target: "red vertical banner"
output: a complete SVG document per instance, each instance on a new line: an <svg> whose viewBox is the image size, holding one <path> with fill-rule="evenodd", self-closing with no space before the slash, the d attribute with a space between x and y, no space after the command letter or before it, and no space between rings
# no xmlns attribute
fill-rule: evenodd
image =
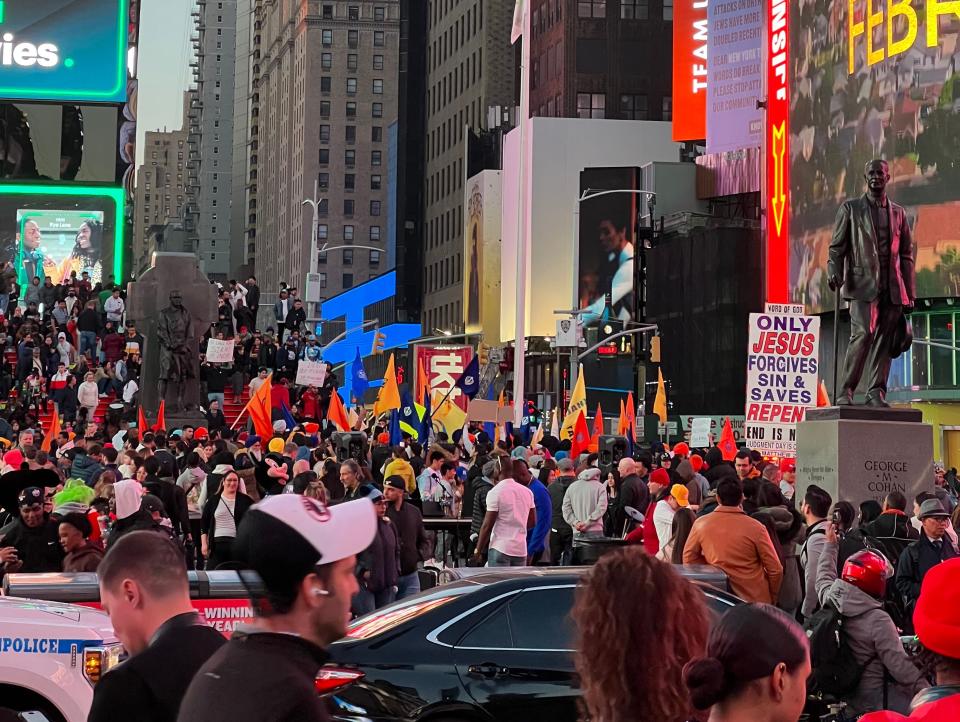
<svg viewBox="0 0 960 722"><path fill-rule="evenodd" d="M672 90L673 100L672 137L674 141L702 140L706 138L707 65L708 23L708 0L676 0L674 7L673 30L673 71Z"/></svg>
<svg viewBox="0 0 960 722"><path fill-rule="evenodd" d="M766 263L766 301L784 303L789 301L789 144L789 6L786 0L767 0L766 34L767 88L765 135L766 163L765 198L767 256Z"/></svg>
<svg viewBox="0 0 960 722"><path fill-rule="evenodd" d="M449 391L449 399L463 410L467 410L469 399L455 384L463 373L473 356L473 349L468 346L417 346L416 362L419 369L421 363L426 374L430 389L434 395L447 396Z"/></svg>

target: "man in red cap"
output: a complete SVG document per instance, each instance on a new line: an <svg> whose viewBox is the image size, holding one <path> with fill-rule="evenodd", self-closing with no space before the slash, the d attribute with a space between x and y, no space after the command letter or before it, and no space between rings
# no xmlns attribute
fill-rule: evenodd
<svg viewBox="0 0 960 722"><path fill-rule="evenodd" d="M643 524L643 546L650 555L656 555L659 550L659 541L654 522L653 516L657 503L669 496L671 483L668 472L662 468L658 468L649 475L648 486L650 500Z"/></svg>
<svg viewBox="0 0 960 722"><path fill-rule="evenodd" d="M791 458L780 459L779 470L781 474L780 485L780 489L784 497L788 501L792 501L795 493L796 473L796 460Z"/></svg>

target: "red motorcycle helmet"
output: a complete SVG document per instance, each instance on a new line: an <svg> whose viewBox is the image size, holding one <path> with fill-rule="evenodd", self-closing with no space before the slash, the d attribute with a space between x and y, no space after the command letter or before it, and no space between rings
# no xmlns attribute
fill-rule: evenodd
<svg viewBox="0 0 960 722"><path fill-rule="evenodd" d="M867 549L856 552L845 561L842 569L841 578L874 598L881 598L885 596L887 580L893 577L894 571L892 566L883 554L875 550Z"/></svg>

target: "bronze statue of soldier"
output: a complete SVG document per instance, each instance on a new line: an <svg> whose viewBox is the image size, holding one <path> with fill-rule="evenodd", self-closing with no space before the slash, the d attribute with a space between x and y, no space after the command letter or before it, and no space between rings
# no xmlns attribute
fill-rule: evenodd
<svg viewBox="0 0 960 722"><path fill-rule="evenodd" d="M170 305L159 312L157 322L157 336L159 343L159 384L160 398L165 400L168 382L174 382L177 386L177 398L172 410L183 409L184 394L187 383L197 377L193 366L198 356L198 349L191 347L194 337L193 321L190 312L184 307L181 293L177 289L170 292Z"/></svg>

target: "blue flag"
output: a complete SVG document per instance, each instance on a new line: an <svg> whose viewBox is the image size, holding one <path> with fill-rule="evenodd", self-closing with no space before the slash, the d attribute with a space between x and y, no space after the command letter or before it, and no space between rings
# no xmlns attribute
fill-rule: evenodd
<svg viewBox="0 0 960 722"><path fill-rule="evenodd" d="M429 443L430 436L433 430L431 403L430 394L427 394L424 404L424 412L420 422L418 441L425 445Z"/></svg>
<svg viewBox="0 0 960 722"><path fill-rule="evenodd" d="M396 409L392 409L390 413L389 432L391 446L399 445L402 441L402 436L400 426L400 420L399 411Z"/></svg>
<svg viewBox="0 0 960 722"><path fill-rule="evenodd" d="M472 399L478 394L480 381L479 374L479 359L475 354L455 384L456 387L461 389L468 398Z"/></svg>
<svg viewBox="0 0 960 722"><path fill-rule="evenodd" d="M360 354L359 347L356 347L356 355L352 367L352 374L351 391L353 396L357 402L362 403L364 395L369 387L367 375L364 368L362 359Z"/></svg>
<svg viewBox="0 0 960 722"><path fill-rule="evenodd" d="M282 403L281 412L283 419L287 426L287 432L291 431L298 425L292 414L286 403Z"/></svg>
<svg viewBox="0 0 960 722"><path fill-rule="evenodd" d="M401 396L401 407L399 411L399 424L401 431L404 431L414 437L419 437L420 419L409 391L405 390Z"/></svg>
<svg viewBox="0 0 960 722"><path fill-rule="evenodd" d="M492 422L484 422L483 429L487 434L494 445L496 445L497 439L496 425ZM494 384L492 383L488 386L487 400L494 400Z"/></svg>

